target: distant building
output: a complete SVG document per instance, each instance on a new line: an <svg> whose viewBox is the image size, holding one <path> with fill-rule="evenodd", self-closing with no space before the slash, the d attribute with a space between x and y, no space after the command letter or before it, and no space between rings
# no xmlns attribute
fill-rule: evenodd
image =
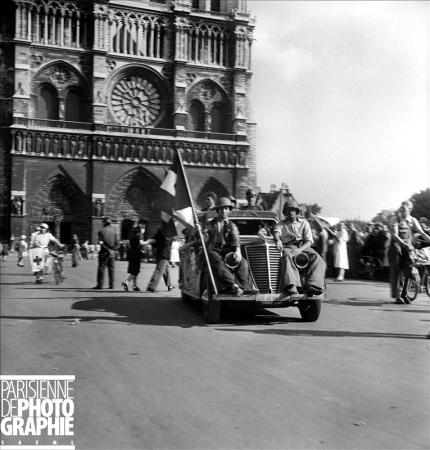
<svg viewBox="0 0 430 450"><path fill-rule="evenodd" d="M277 189L276 185L272 184L270 187L270 192L267 193L259 192L256 199L256 203L261 206L264 210L271 211L277 214L280 219L283 219L283 215L282 211L284 203L288 198L293 197L286 184L282 183L281 189Z"/></svg>
<svg viewBox="0 0 430 450"><path fill-rule="evenodd" d="M244 0L93 0L7 0L2 3L0 53L0 123L2 130L0 141L0 181L2 237L29 233L41 221L47 222L62 242L70 242L73 232L81 239L94 240L103 215L111 216L121 238L127 238L134 223L140 216L148 217L152 228L157 227L159 216L154 200L156 191L176 151L181 150L195 201L201 203L207 191L243 197L248 186L256 184L255 125L252 121L249 99L251 76L251 51L254 25Z"/></svg>

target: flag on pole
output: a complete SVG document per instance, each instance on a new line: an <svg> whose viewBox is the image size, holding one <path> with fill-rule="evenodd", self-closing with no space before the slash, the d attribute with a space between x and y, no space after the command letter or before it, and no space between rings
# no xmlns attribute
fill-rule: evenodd
<svg viewBox="0 0 430 450"><path fill-rule="evenodd" d="M177 153L176 152L172 166L168 170L162 183L159 190L159 202L158 206L161 211L162 227L163 233L167 236L177 236L176 223L178 221L187 227L194 227L194 219L191 199L187 189L186 175L183 166Z"/></svg>

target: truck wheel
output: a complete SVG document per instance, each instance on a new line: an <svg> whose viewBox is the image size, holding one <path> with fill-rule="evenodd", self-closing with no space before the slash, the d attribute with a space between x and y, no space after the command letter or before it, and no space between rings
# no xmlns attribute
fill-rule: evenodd
<svg viewBox="0 0 430 450"><path fill-rule="evenodd" d="M306 300L300 301L298 306L302 319L307 322L314 322L318 320L321 310L321 302L320 298L315 300Z"/></svg>

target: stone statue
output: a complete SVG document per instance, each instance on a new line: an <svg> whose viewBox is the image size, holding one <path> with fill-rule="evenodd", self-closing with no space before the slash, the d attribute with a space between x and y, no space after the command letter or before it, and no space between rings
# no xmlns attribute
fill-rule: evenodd
<svg viewBox="0 0 430 450"><path fill-rule="evenodd" d="M42 139L40 134L37 134L36 137L36 143L35 147L36 153L41 153L42 149Z"/></svg>
<svg viewBox="0 0 430 450"><path fill-rule="evenodd" d="M73 158L76 154L76 141L75 137L72 136L70 142L70 152Z"/></svg>
<svg viewBox="0 0 430 450"><path fill-rule="evenodd" d="M12 202L12 205L13 213L18 215L22 215L23 213L23 201L22 197L15 197Z"/></svg>
<svg viewBox="0 0 430 450"><path fill-rule="evenodd" d="M29 133L26 134L25 148L26 152L30 153L32 150L32 141L31 134Z"/></svg>
<svg viewBox="0 0 430 450"><path fill-rule="evenodd" d="M94 216L99 217L101 217L103 214L103 204L101 200L102 199L96 199L94 205Z"/></svg>

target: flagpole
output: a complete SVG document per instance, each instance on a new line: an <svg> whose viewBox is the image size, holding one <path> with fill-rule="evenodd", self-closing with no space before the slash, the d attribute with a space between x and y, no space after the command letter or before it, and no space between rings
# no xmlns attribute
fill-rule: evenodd
<svg viewBox="0 0 430 450"><path fill-rule="evenodd" d="M190 189L183 164L182 158L180 153L180 149L177 149L178 158L184 178L187 191L190 201L195 223L196 223L196 227L198 231L199 237L201 241L204 254L210 278L215 295L219 294L218 293L214 277L210 263L205 241L203 235L202 231L194 205L194 204Z"/></svg>

